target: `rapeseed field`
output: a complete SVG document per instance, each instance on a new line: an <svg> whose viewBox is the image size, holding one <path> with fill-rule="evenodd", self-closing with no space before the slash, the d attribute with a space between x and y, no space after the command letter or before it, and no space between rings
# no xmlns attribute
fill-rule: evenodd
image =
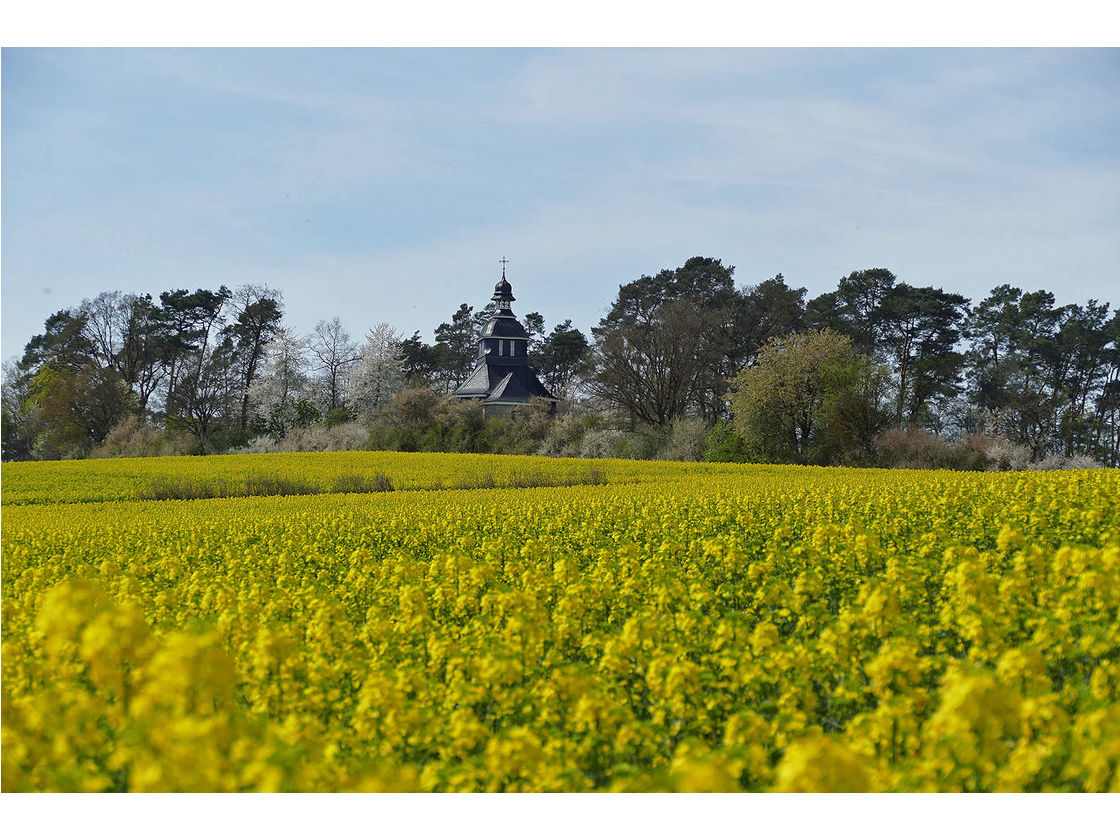
<svg viewBox="0 0 1120 840"><path fill-rule="evenodd" d="M489 456L328 453L18 464L3 466L3 790L33 791L1120 791L1120 477L1112 470L985 474L595 461L606 483L513 487L515 475L578 476L588 462ZM141 491L163 475L232 480L253 469L321 486L318 494L144 502ZM330 493L332 476L387 474L394 492Z"/></svg>

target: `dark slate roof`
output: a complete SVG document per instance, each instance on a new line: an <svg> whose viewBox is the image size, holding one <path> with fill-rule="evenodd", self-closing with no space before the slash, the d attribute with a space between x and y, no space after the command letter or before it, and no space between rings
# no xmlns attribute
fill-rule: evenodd
<svg viewBox="0 0 1120 840"><path fill-rule="evenodd" d="M557 400L525 365L514 365L502 364L492 357L484 357L479 363L467 380L455 391L455 395L461 397L482 397L487 402L527 402L534 396L549 400Z"/></svg>
<svg viewBox="0 0 1120 840"><path fill-rule="evenodd" d="M495 317L489 321L483 330L482 335L486 337L515 338L528 339L528 333L516 318L508 317Z"/></svg>
<svg viewBox="0 0 1120 840"><path fill-rule="evenodd" d="M478 365L465 382L457 389L455 393L462 396L485 396L491 391L492 385L490 378L490 366L484 363Z"/></svg>
<svg viewBox="0 0 1120 840"><path fill-rule="evenodd" d="M497 383L485 401L490 402L529 402L530 398L534 396L552 400L556 399L543 385L536 376L525 367L509 368L505 376ZM502 373L500 367L495 373Z"/></svg>
<svg viewBox="0 0 1120 840"><path fill-rule="evenodd" d="M504 272L501 280L496 284L494 294L492 300L516 300L512 294L512 285L505 279Z"/></svg>
<svg viewBox="0 0 1120 840"><path fill-rule="evenodd" d="M516 400L527 399L527 394L517 393L525 390L521 383L514 381L514 372L510 371L500 380L486 399L487 402L500 400L504 398L508 400Z"/></svg>

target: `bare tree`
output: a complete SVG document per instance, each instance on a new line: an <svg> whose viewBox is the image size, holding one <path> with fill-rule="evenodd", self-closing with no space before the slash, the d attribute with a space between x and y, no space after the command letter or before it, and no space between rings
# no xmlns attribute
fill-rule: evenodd
<svg viewBox="0 0 1120 840"><path fill-rule="evenodd" d="M119 368L118 361L127 319L127 309L123 295L118 291L99 293L95 298L82 300L79 310L84 317L84 333L94 349L95 357L101 365Z"/></svg>
<svg viewBox="0 0 1120 840"><path fill-rule="evenodd" d="M321 389L322 402L327 412L342 407L349 375L359 357L358 350L339 318L335 317L331 321L321 320L316 326L307 343L312 355L317 362L316 367L319 373L318 383Z"/></svg>
<svg viewBox="0 0 1120 840"><path fill-rule="evenodd" d="M123 294L117 291L99 293L95 298L83 300L79 310L83 318L83 334L90 344L94 357L102 366L112 368L118 372L135 392L141 412L146 412L148 403L167 373L163 360L167 347L159 335L161 314L149 295Z"/></svg>
<svg viewBox="0 0 1120 840"><path fill-rule="evenodd" d="M636 323L606 326L594 330L597 340L592 356L592 394L605 403L628 414L631 419L656 426L664 426L683 416L699 384L699 376L712 362L714 351L706 336L712 326L713 317L685 301L673 301L659 306Z"/></svg>

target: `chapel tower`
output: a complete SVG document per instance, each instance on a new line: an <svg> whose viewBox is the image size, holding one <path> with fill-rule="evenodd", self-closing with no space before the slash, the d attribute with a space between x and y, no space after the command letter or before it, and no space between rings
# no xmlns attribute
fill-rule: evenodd
<svg viewBox="0 0 1120 840"><path fill-rule="evenodd" d="M487 415L507 414L519 406L526 406L534 396L547 401L554 406L559 401L544 386L530 369L528 361L528 334L512 312L511 305L515 299L511 285L505 277L504 259L502 277L495 287L491 307L491 317L483 329L478 342L479 356L474 370L464 383L453 393L455 397L481 400Z"/></svg>

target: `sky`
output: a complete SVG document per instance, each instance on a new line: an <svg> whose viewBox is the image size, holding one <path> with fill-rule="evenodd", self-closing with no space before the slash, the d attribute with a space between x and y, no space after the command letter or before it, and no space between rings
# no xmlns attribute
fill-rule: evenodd
<svg viewBox="0 0 1120 840"><path fill-rule="evenodd" d="M339 317L356 340L379 321L426 338L464 302L479 308L488 301L506 256L518 314L540 311L549 327L568 319L587 332L606 313L621 284L704 255L734 266L737 285L754 285L778 274L815 297L853 270L885 266L908 284L943 287L979 301L998 284L1053 291L1061 304L1099 298L1120 307L1120 49L47 49L5 48L0 56L0 290L2 358L16 357L47 316L107 290L142 293L259 283L282 291L288 324L306 335L320 319Z"/></svg>

